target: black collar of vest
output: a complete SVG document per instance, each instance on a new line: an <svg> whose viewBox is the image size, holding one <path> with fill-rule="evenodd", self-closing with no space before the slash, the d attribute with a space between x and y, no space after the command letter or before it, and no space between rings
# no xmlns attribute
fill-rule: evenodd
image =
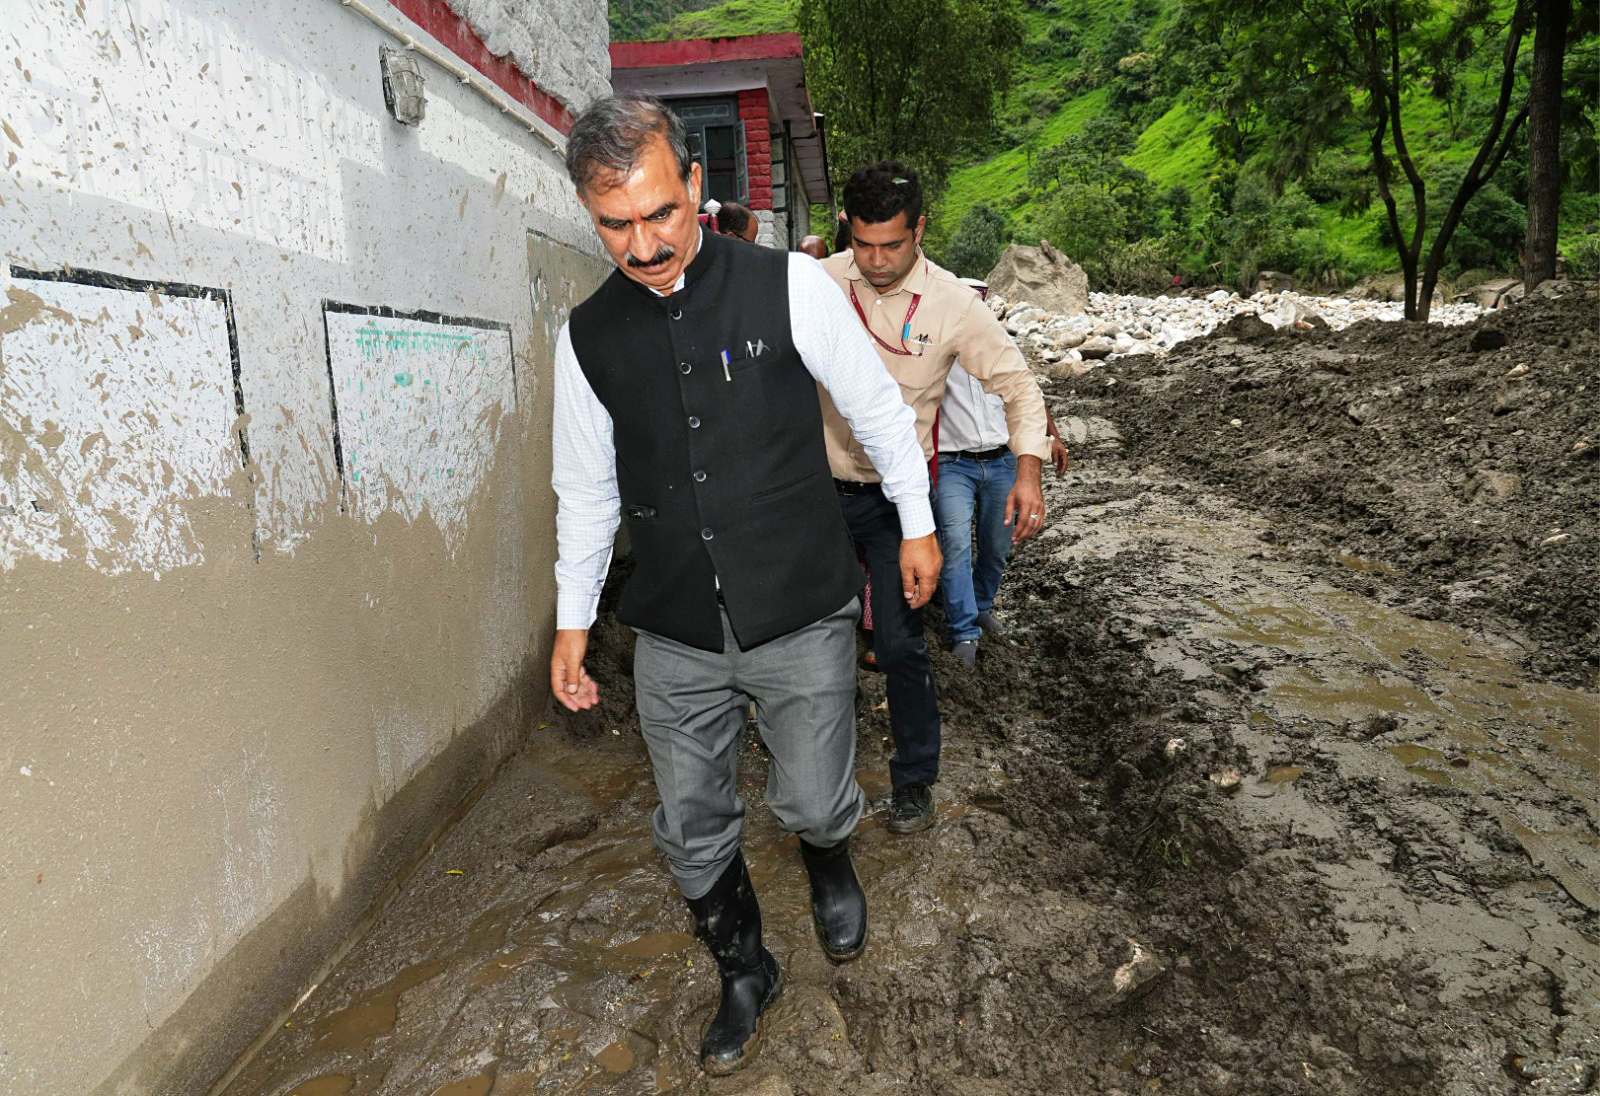
<svg viewBox="0 0 1600 1096"><path fill-rule="evenodd" d="M725 259L726 249L736 246L752 246L739 241L737 245L731 240L702 228L700 245L695 256L683 270L684 286L680 293L692 287ZM616 273L632 289L664 307L673 297L663 297L645 285L629 277L619 266Z"/></svg>

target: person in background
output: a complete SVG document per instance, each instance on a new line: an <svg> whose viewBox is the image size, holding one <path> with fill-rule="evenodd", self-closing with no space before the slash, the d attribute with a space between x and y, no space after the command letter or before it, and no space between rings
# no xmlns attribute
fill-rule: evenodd
<svg viewBox="0 0 1600 1096"><path fill-rule="evenodd" d="M719 230L722 234L736 237L750 243L755 243L759 229L759 221L748 208L738 203L730 201L722 204L717 214L717 222Z"/></svg>
<svg viewBox="0 0 1600 1096"><path fill-rule="evenodd" d="M801 240L797 250L810 256L820 261L828 256L829 252L827 243L820 236L808 235Z"/></svg>
<svg viewBox="0 0 1600 1096"><path fill-rule="evenodd" d="M703 228L707 228L714 232L720 232L717 220L717 216L722 204L713 198L708 198L701 204L698 222Z"/></svg>
<svg viewBox="0 0 1600 1096"><path fill-rule="evenodd" d="M1002 399L987 392L958 362L951 367L940 412L938 440L939 450L935 495L940 544L944 559L941 577L947 633L954 654L969 667L976 663L980 638L985 632L1000 635L1004 630L992 611L1012 542L1012 530L1006 527L1006 502L1016 479L1017 459L1009 447L1010 432ZM1050 439L1050 457L1058 479L1065 475L1069 457L1047 412L1047 432Z"/></svg>
<svg viewBox="0 0 1600 1096"><path fill-rule="evenodd" d="M809 258L734 242L700 227L701 166L691 158L683 122L652 96L632 94L599 99L575 121L566 146L569 177L616 269L562 324L553 360L552 483L557 495L557 620L549 673L553 697L572 712L596 706L600 688L583 663L618 527L625 515L635 566L622 591L616 617L637 630L634 663L636 705L661 801L652 818L652 830L720 976L721 1002L701 1044L701 1065L721 1075L746 1065L758 1045L761 1016L781 990L779 962L763 944L761 912L740 844L744 807L737 793L738 744L752 699L771 756L765 800L784 828L798 835L821 949L835 963L855 958L866 944L867 902L850 857L849 841L866 803L854 773L855 625L861 577L829 474L817 390L821 384L878 472L906 537L900 554L903 597L919 608L934 591L940 566L925 463L910 410L826 273Z"/></svg>
<svg viewBox="0 0 1600 1096"><path fill-rule="evenodd" d="M851 247L822 262L913 410L925 458L933 459L932 431L952 364L958 356L969 374L1003 400L1018 475L1005 500L1004 520L1016 540L1036 534L1043 525L1042 461L1049 456L1044 399L1037 383L1009 335L971 287L925 258L919 246L925 226L922 191L916 173L899 162L882 162L858 169L843 188ZM891 832L909 835L933 823L933 785L938 776L942 729L920 607L897 596L897 549L905 533L858 441L824 390L821 399L830 468L851 535L865 551L872 587L873 641L878 667L884 672L895 753L890 762L892 797L886 826Z"/></svg>

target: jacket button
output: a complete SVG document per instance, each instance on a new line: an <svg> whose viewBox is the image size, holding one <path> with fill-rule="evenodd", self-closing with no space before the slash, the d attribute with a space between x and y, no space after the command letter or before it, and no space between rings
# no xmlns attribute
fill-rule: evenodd
<svg viewBox="0 0 1600 1096"><path fill-rule="evenodd" d="M687 421L688 425L691 429L696 429L700 427L701 421L698 417L690 416Z"/></svg>
<svg viewBox="0 0 1600 1096"><path fill-rule="evenodd" d="M690 363L686 362L682 362L679 366L680 374L687 375L692 372L692 367Z"/></svg>
<svg viewBox="0 0 1600 1096"><path fill-rule="evenodd" d="M702 529L701 534L703 540L708 541L713 540L713 532L711 528L707 527Z"/></svg>
<svg viewBox="0 0 1600 1096"><path fill-rule="evenodd" d="M693 474L693 478L695 482L700 483L705 481L707 477L705 472L702 470L696 470Z"/></svg>
<svg viewBox="0 0 1600 1096"><path fill-rule="evenodd" d="M680 320L682 317L682 310L674 308L669 315L672 320Z"/></svg>

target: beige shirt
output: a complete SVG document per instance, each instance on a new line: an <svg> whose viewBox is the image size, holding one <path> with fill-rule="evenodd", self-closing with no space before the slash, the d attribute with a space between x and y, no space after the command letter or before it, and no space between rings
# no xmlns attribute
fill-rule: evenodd
<svg viewBox="0 0 1600 1096"><path fill-rule="evenodd" d="M1046 433L1046 411L1041 389L1014 342L975 291L919 253L914 267L896 288L881 295L857 270L852 252L845 250L823 261L824 268L848 298L853 291L874 346L916 416L918 438L926 458L933 458L932 430L952 364L959 356L962 367L988 391L1004 401L1011 452L1048 461L1051 447ZM879 475L824 389L819 388L828 458L834 478L863 482L879 482ZM888 348L910 350L909 354L896 353Z"/></svg>

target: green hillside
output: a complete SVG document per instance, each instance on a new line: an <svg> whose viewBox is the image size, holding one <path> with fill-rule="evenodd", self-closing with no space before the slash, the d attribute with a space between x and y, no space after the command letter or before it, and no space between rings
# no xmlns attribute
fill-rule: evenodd
<svg viewBox="0 0 1600 1096"><path fill-rule="evenodd" d="M657 36L668 39L793 32L796 24L791 0L728 0L702 12L680 14L668 23Z"/></svg>
<svg viewBox="0 0 1600 1096"><path fill-rule="evenodd" d="M610 16L613 40L664 40L791 32L797 27L791 0L725 0L721 4L708 0L631 0L613 0Z"/></svg>
<svg viewBox="0 0 1600 1096"><path fill-rule="evenodd" d="M611 41L644 40L653 37L653 33L680 13L700 11L715 6L718 0L610 0L608 13Z"/></svg>
<svg viewBox="0 0 1600 1096"><path fill-rule="evenodd" d="M1347 284L1367 274L1398 269L1384 211L1375 191L1366 134L1354 118L1333 124L1334 144L1287 172L1279 158L1297 135L1287 131L1238 158L1222 154L1195 75L1201 66L1218 63L1194 37L1183 0L1018 0L1026 34L1012 86L997 107L996 123L981 147L965 149L942 191L931 196L927 248L962 273L982 275L999 240L977 231L981 222L1001 226L1000 235L1029 243L1045 234L1078 258L1103 286L1129 288L1168 279L1172 273L1247 282L1259 268L1283 269L1310 283ZM1429 184L1430 226L1437 225L1455 185L1477 151L1482 116L1498 79L1493 49L1464 67L1450 96L1419 88L1404 100L1404 126L1411 150ZM1514 152L1491 183L1469 203L1445 273L1486 266L1515 269L1524 223L1525 150ZM794 30L798 0L732 0L702 8L704 0L633 0L635 14L648 4L662 19L645 35L654 38L704 37ZM1564 189L1562 247L1580 267L1600 263L1600 199L1592 166ZM1096 149L1097 173L1073 172L1086 141ZM836 177L847 175L855 165L834 163ZM1402 179L1396 191L1404 207L1409 199ZM626 0L611 9L614 28ZM1059 175L1043 169L1060 161Z"/></svg>

